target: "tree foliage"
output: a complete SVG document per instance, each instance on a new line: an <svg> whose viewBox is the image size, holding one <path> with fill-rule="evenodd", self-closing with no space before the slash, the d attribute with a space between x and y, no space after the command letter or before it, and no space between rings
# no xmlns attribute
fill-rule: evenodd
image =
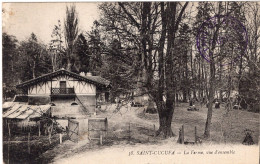
<svg viewBox="0 0 260 164"><path fill-rule="evenodd" d="M66 64L67 64L66 68L67 70L71 70L74 64L75 59L73 59L75 56L75 46L76 40L78 36L78 18L75 5L73 5L69 7L67 5L66 10L66 18L64 24L65 31L64 29L65 34L66 50Z"/></svg>
<svg viewBox="0 0 260 164"><path fill-rule="evenodd" d="M18 52L20 60L20 77L22 81L24 81L30 79L35 78L45 73L46 73L50 72L51 68L51 62L48 54L47 47L43 44L39 43L35 34L33 33L32 33L29 39L25 41L22 41L18 49Z"/></svg>
<svg viewBox="0 0 260 164"><path fill-rule="evenodd" d="M63 42L64 36L62 30L62 28L60 20L58 20L58 24L54 26L54 28L51 36L52 38L51 42L49 46L49 50L51 58L52 64L52 70L55 71L59 69L63 66L64 63L62 63L63 59L66 55L65 56L64 40Z"/></svg>

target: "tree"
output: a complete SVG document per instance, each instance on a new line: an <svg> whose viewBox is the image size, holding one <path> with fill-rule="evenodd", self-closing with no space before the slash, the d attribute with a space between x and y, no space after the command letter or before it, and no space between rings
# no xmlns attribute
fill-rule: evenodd
<svg viewBox="0 0 260 164"><path fill-rule="evenodd" d="M165 2L157 3L146 2L144 3L114 3L104 4L100 7L103 12L103 17L100 22L105 29L122 43L123 43L122 48L128 47L136 50L136 55L130 56L130 60L134 61L132 66L134 68L130 74L137 72L136 78L137 86L143 94L148 94L149 96L156 104L159 116L159 122L160 126L157 132L157 135L161 134L166 138L172 136L171 123L174 110L174 104L176 89L176 84L175 86L176 78L174 73L176 70L176 57L173 52L176 46L175 42L178 29L188 2L184 3L173 2L163 3Z"/></svg>
<svg viewBox="0 0 260 164"><path fill-rule="evenodd" d="M92 29L88 34L88 38L89 54L90 55L89 62L89 71L95 74L100 74L99 70L101 67L103 63L102 62L102 54L104 51L104 45L102 41L101 35L99 29L99 22L97 21L94 22L94 26Z"/></svg>
<svg viewBox="0 0 260 164"><path fill-rule="evenodd" d="M179 32L176 39L176 45L174 53L174 55L178 57L177 58L178 62L177 61L178 66L176 70L177 78L177 84L178 82L177 88L177 92L181 91L183 96L183 102L187 102L188 93L190 93L190 89L192 88L192 84L194 84L196 83L191 81L194 79L189 76L191 76L190 72L191 72L188 66L190 64L187 62L191 61L189 59L192 55L191 50L190 50L192 45L191 44L191 31L189 26L187 25L189 24L183 23L185 24L181 24ZM178 99L178 97L175 98Z"/></svg>
<svg viewBox="0 0 260 164"><path fill-rule="evenodd" d="M7 85L14 85L14 81L13 77L15 77L15 62L17 58L17 39L13 36L6 34L8 33L3 33L3 53L3 83L5 83Z"/></svg>
<svg viewBox="0 0 260 164"><path fill-rule="evenodd" d="M75 45L76 46L74 62L74 66L72 71L75 72L79 73L82 72L86 72L90 71L90 58L91 56L89 50L89 46L87 41L84 35L81 33L78 37L76 42Z"/></svg>
<svg viewBox="0 0 260 164"><path fill-rule="evenodd" d="M18 42L15 36L9 35L7 33L3 33L2 38L2 49L3 57L2 55L3 63L3 95L5 98L14 96L14 87L17 82L18 84L19 79L17 78L18 73L17 71L19 67L16 63L18 61L17 48L18 44L16 43Z"/></svg>
<svg viewBox="0 0 260 164"><path fill-rule="evenodd" d="M47 47L43 44L39 43L35 34L33 33L32 33L29 39L26 41L21 42L21 44L18 49L19 51L19 61L16 61L20 68L19 71L20 79L23 81L30 79L35 78L45 73L46 73L50 72L51 68L51 63L47 49Z"/></svg>
<svg viewBox="0 0 260 164"><path fill-rule="evenodd" d="M246 37L244 29L238 19L234 19L234 17L229 17L232 15L237 16L237 11L242 5L237 5L231 6L230 10L225 11L222 2L219 2L214 5L216 13L212 18L204 22L199 29L199 33L198 38L201 39L198 43L198 47L204 58L208 61L209 65L209 77L207 97L208 97L208 110L207 119L205 127L204 137L208 138L210 135L211 124L212 114L212 108L215 97L216 91L219 91L217 80L217 70L221 70L218 72L222 73L221 69L223 66L223 64L228 65L231 71L234 67L237 56L235 55L237 54L239 55L244 54L246 47ZM238 59L240 59L240 69L242 62L242 57ZM232 82L227 83L230 84L228 88L230 89ZM227 51L231 48L231 53ZM228 74L231 75L231 73Z"/></svg>
<svg viewBox="0 0 260 164"><path fill-rule="evenodd" d="M62 66L62 59L64 58L65 50L63 43L63 35L61 27L61 23L59 19L58 21L58 25L55 25L51 36L52 38L51 42L49 46L50 55L51 55L52 66L52 70L55 71L61 68Z"/></svg>
<svg viewBox="0 0 260 164"><path fill-rule="evenodd" d="M241 85L240 90L240 95L241 99L245 100L247 105L249 109L255 112L259 112L260 106L259 101L260 97L259 92L260 91L259 84L260 72L259 41L260 19L259 4L257 3L248 3L243 6L243 10L247 12L245 17L250 18L245 22L248 35L248 50L246 54L244 56L245 59L243 65L243 69L241 81L240 80Z"/></svg>
<svg viewBox="0 0 260 164"><path fill-rule="evenodd" d="M73 64L72 60L75 56L75 43L78 36L78 18L75 5L74 5L69 8L67 5L66 10L66 18L64 22L65 32L66 51L66 65L67 63L66 69L70 71L73 66L74 62Z"/></svg>
<svg viewBox="0 0 260 164"><path fill-rule="evenodd" d="M116 39L114 39L109 45L108 52L106 53L110 54L105 56L102 59L103 63L104 63L101 68L101 72L103 77L107 77L111 82L112 87L110 93L111 93L112 101L114 101L116 97L120 96L121 95L126 95L131 96L131 91L132 93L135 85L133 81L134 77L135 79L135 75L132 70L131 65L132 63L129 62L129 56L133 55L131 51L126 49L121 48L121 43Z"/></svg>
<svg viewBox="0 0 260 164"><path fill-rule="evenodd" d="M166 5L166 10L164 10L165 4L161 2L161 8L162 12L161 16L162 22L162 29L160 41L160 45L158 50L159 52L159 78L158 93L156 93L154 97L158 99L156 102L158 109L160 125L159 129L157 133L158 135L161 131L165 137L172 136L171 124L172 118L174 111L174 104L176 88L176 78L173 72L177 71L176 70L176 56L174 56L173 51L176 46L175 41L177 32L185 10L189 2L186 2L183 6L179 6L180 4L176 2L167 2ZM166 37L167 38L167 49L165 59L163 54L165 41ZM163 102L164 93L167 99ZM178 13L177 7L181 7L180 8ZM165 31L167 28L167 36L166 35ZM165 80L165 86L163 85ZM165 93L161 92L164 91Z"/></svg>

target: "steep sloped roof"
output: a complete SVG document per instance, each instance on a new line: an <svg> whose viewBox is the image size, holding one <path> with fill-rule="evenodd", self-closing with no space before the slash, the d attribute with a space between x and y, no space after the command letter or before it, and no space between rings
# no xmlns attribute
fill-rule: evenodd
<svg viewBox="0 0 260 164"><path fill-rule="evenodd" d="M87 78L92 80L95 81L96 81L107 86L111 85L110 84L110 81L107 80L99 76L87 76Z"/></svg>
<svg viewBox="0 0 260 164"><path fill-rule="evenodd" d="M64 69L60 69L60 70L50 73L46 74L36 78L29 80L17 85L16 87L18 88L22 88L30 86L35 84L39 82L51 80L54 77L61 75L66 75L77 79L80 80L93 84L99 87L105 87L105 88L110 86L110 81L107 80L99 76L82 76L78 74L68 71Z"/></svg>

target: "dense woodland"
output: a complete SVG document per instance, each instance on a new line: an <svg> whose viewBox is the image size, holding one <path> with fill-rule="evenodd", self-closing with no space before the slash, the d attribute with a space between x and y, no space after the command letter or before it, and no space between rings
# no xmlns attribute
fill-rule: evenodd
<svg viewBox="0 0 260 164"><path fill-rule="evenodd" d="M216 99L227 104L227 109L233 108L230 104L240 102L248 110L259 112L260 85L260 57L259 53L260 19L259 4L255 2L144 2L119 3L104 3L98 6L101 12L100 19L95 21L91 31L78 30L78 22L77 10L74 5L67 7L64 23L58 20L51 35L52 39L49 44L42 43L33 32L28 40L18 41L16 37L3 32L3 72L4 96L9 97L16 94L15 85L19 83L62 68L78 73L83 72L91 72L95 75L99 75L110 80L112 84L111 95L112 99L121 95L139 96L144 94L149 95L149 101L155 103L159 116L160 129L156 132L167 137L172 136L171 123L176 103L189 101L191 99L204 103L208 102L208 114L204 137L209 137L213 103ZM213 39L206 44L212 54L210 62L206 61L199 52L196 45L196 38L202 23L214 16L230 16L240 21L247 31L247 42L240 42L239 35L230 30L221 28L215 28L211 30ZM224 32L231 34L228 40L224 40L221 45L217 44L217 37ZM221 64L226 60L235 56L239 56L236 61L226 64ZM218 21L216 27L221 26L223 22Z"/></svg>

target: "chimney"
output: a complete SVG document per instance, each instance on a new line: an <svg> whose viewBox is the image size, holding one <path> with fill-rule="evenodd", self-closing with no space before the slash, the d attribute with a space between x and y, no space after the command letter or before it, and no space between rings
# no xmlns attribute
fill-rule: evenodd
<svg viewBox="0 0 260 164"><path fill-rule="evenodd" d="M80 76L85 76L85 72L80 72Z"/></svg>
<svg viewBox="0 0 260 164"><path fill-rule="evenodd" d="M92 73L91 72L87 72L86 75L87 76L92 76Z"/></svg>

